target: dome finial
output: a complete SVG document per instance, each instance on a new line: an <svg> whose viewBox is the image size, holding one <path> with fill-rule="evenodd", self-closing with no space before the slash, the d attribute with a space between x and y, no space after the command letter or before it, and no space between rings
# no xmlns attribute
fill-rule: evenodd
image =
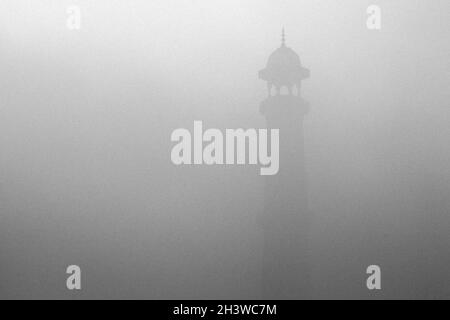
<svg viewBox="0 0 450 320"><path fill-rule="evenodd" d="M283 26L282 31L282 46L286 46L286 40L285 29Z"/></svg>

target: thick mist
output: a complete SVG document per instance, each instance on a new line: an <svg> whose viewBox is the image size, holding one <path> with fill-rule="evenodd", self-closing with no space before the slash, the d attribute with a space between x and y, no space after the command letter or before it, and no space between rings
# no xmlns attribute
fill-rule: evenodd
<svg viewBox="0 0 450 320"><path fill-rule="evenodd" d="M309 208L313 215L311 234L312 240L313 298L450 298L450 103L450 41L450 3L446 0L422 1L416 0L332 1L214 0L48 1L3 0L0 6L0 299L36 298L261 299L262 275L262 235L258 221L264 209L264 177L259 176L259 166L174 166L170 160L172 131L179 128L193 129L193 122L200 119L206 128L265 128L265 119L258 108L267 95L265 83L258 79L258 71L265 67L269 55L280 46L282 26L286 31L286 43L299 54L303 65L311 70L311 78L303 82L302 95L311 105L304 124L306 169L308 177ZM83 269L83 291L75 293L66 290L66 266L76 264ZM366 289L366 268L374 263L383 269L383 290L374 294ZM366 29L366 8L374 2L382 8L382 28L378 32ZM68 5L79 5L82 13L81 30L69 30L66 26Z"/></svg>

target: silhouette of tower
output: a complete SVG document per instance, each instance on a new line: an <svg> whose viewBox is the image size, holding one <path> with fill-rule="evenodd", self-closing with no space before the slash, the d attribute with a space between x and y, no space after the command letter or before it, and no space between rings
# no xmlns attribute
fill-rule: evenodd
<svg viewBox="0 0 450 320"><path fill-rule="evenodd" d="M308 111L308 104L301 96L301 82L309 77L309 70L303 67L298 54L286 45L285 33L283 28L281 47L271 54L265 69L259 72L259 78L267 82L268 96L261 104L260 111L265 116L268 129L280 129L280 169L278 174L274 176L268 176L265 185L265 204L264 215L262 224L264 236L263 271L263 282L264 298L271 299L303 299L311 296L308 245L310 219L307 200L307 183L305 170L303 120Z"/></svg>

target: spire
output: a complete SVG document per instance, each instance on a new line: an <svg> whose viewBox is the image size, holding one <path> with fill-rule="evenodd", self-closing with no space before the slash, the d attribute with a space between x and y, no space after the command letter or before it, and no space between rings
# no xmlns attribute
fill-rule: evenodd
<svg viewBox="0 0 450 320"><path fill-rule="evenodd" d="M285 29L283 26L282 31L282 45L283 47L286 46L286 38L285 33Z"/></svg>

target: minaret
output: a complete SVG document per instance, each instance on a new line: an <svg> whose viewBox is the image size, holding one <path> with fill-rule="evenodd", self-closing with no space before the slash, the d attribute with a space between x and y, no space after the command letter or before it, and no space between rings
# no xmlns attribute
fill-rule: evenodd
<svg viewBox="0 0 450 320"><path fill-rule="evenodd" d="M274 176L268 176L265 185L265 205L263 222L264 244L263 269L264 299L302 299L311 297L311 289L308 250L308 241L311 222L308 209L307 192L307 181L305 171L303 120L308 111L308 104L301 96L301 82L309 77L309 70L302 66L299 56L290 48L286 44L285 33L283 29L281 46L270 56L266 68L259 72L259 78L267 82L268 96L261 104L260 112L266 117L267 129L280 129L280 169L278 174Z"/></svg>

